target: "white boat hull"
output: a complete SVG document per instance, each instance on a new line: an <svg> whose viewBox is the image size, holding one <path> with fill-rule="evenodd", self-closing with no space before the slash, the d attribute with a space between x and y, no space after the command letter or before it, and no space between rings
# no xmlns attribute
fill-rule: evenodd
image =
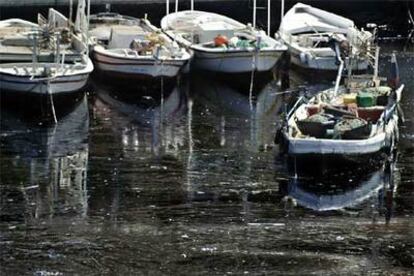
<svg viewBox="0 0 414 276"><path fill-rule="evenodd" d="M288 138L285 133L284 137L288 142L288 153L291 155L304 155L308 154L325 155L366 155L376 153L383 149L391 146L398 131L398 116L393 114L393 117L386 126L385 132L376 135L370 138L361 140L344 140L320 139Z"/></svg>
<svg viewBox="0 0 414 276"><path fill-rule="evenodd" d="M75 92L81 90L86 84L88 79L89 73L84 74L67 76L62 76L49 80L38 78L31 79L31 76L15 76L7 74L0 73L0 87L2 91L16 91L39 95L56 94Z"/></svg>
<svg viewBox="0 0 414 276"><path fill-rule="evenodd" d="M161 61L154 58L150 59L120 58L122 57L111 56L94 50L93 54L96 67L103 72L109 73L113 73L118 75L122 75L129 76L133 75L137 77L175 77L179 74L181 70L186 64L188 60L167 60Z"/></svg>
<svg viewBox="0 0 414 276"><path fill-rule="evenodd" d="M326 56L324 57L312 55L308 55L295 49L288 45L291 55L291 62L295 65L303 69L329 71L337 71L339 67L335 56ZM358 60L352 65L352 70L357 71L363 71L367 70L369 65L366 60Z"/></svg>
<svg viewBox="0 0 414 276"><path fill-rule="evenodd" d="M196 50L194 50L194 58L193 65L199 69L224 73L243 73L250 72L253 70L262 72L271 70L276 64L283 52L284 51L263 51L257 53L253 51L223 52L207 52Z"/></svg>
<svg viewBox="0 0 414 276"><path fill-rule="evenodd" d="M283 52L287 51L287 47L279 40L275 40L262 31L249 27L244 24L222 15L201 11L189 10L169 14L161 20L161 28L169 37L181 45L192 50L194 54L192 65L197 68L203 70L221 73L246 73L254 71L262 72L271 70L276 64ZM228 37L229 40L225 47L218 46L214 41L220 35ZM237 43L242 40L246 42L244 46ZM256 49L258 41L261 46Z"/></svg>

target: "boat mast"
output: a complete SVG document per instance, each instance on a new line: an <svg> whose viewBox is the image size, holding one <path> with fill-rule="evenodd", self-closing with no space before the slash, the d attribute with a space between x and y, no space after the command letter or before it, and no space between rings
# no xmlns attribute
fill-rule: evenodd
<svg viewBox="0 0 414 276"><path fill-rule="evenodd" d="M285 4L285 0L281 0L281 22L284 16Z"/></svg>
<svg viewBox="0 0 414 276"><path fill-rule="evenodd" d="M89 36L90 20L90 8L91 0L87 0L87 20L86 37L86 54L88 57L89 53Z"/></svg>
<svg viewBox="0 0 414 276"><path fill-rule="evenodd" d="M252 22L254 29L256 26L256 13L257 5L256 0L253 0L253 17L252 21L254 22Z"/></svg>
<svg viewBox="0 0 414 276"><path fill-rule="evenodd" d="M268 0L267 7L267 35L270 36L270 33L271 29L270 31L271 19L271 0Z"/></svg>
<svg viewBox="0 0 414 276"><path fill-rule="evenodd" d="M169 3L170 5L169 0L166 0L166 15L170 14L169 13Z"/></svg>
<svg viewBox="0 0 414 276"><path fill-rule="evenodd" d="M271 36L270 35L271 17L271 0L267 0L267 35ZM257 0L253 0L253 15L252 24L254 28L256 27L257 13ZM266 9L266 7L259 7L259 9Z"/></svg>
<svg viewBox="0 0 414 276"><path fill-rule="evenodd" d="M70 0L69 5L69 21L68 19L69 24L69 28L71 28L72 24L73 10L73 0Z"/></svg>
<svg viewBox="0 0 414 276"><path fill-rule="evenodd" d="M192 12L194 9L194 0L191 0L190 8Z"/></svg>
<svg viewBox="0 0 414 276"><path fill-rule="evenodd" d="M178 0L175 0L175 13L179 12L178 11Z"/></svg>
<svg viewBox="0 0 414 276"><path fill-rule="evenodd" d="M37 46L37 33L33 33L33 45L32 60L33 76L36 74L37 64L37 60L38 56L37 51L38 51Z"/></svg>
<svg viewBox="0 0 414 276"><path fill-rule="evenodd" d="M374 69L374 80L377 80L378 78L378 69L379 63L378 65L379 59L379 53L380 49L378 46L375 48L375 52Z"/></svg>

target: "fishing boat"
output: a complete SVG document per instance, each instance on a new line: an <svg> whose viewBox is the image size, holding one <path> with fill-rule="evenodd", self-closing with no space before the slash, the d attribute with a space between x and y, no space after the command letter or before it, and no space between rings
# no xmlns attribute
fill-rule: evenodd
<svg viewBox="0 0 414 276"><path fill-rule="evenodd" d="M149 20L145 18L141 19L120 15L116 13L100 13L90 17L90 29L89 33L91 37L95 37L96 44L93 48L93 57L97 68L104 73L119 77L157 78L158 77L175 77L185 69L192 55L187 50L180 46L157 28L151 24Z"/></svg>
<svg viewBox="0 0 414 276"><path fill-rule="evenodd" d="M280 143L280 148L296 161L301 157L313 160L332 160L346 160L359 162L361 157L375 155L380 152L390 153L395 146L398 139L399 104L404 85L399 85L398 76L398 68L395 53L391 59L391 67L392 77L388 79L388 84L383 83L386 79L378 77L378 64L379 48L377 48L374 75L357 75L349 74L344 85L339 85L340 71L338 73L338 78L335 87L320 92L308 100L301 96L292 109L286 113L286 120L279 130L276 141Z"/></svg>
<svg viewBox="0 0 414 276"><path fill-rule="evenodd" d="M53 119L57 121L57 113L55 109L55 103L61 99L65 101L69 98L76 98L75 102L81 99L83 94L81 90L86 85L89 75L93 70L93 65L88 56L88 50L85 33L86 18L84 1L79 1L77 20L74 25L64 15L53 9L49 9L48 19L38 16L38 24L18 19L3 20L0 25L4 27L0 33L0 87L2 99L2 105L24 109L21 105L31 103L30 109L40 109L41 115L47 115L52 111Z"/></svg>
<svg viewBox="0 0 414 276"><path fill-rule="evenodd" d="M266 33L251 26L250 24L246 25L225 16L214 13L192 10L187 10L169 14L164 17L161 22L161 27L163 31L180 44L190 49L194 52L194 58L193 63L195 67L204 70L223 73L244 73L254 71L262 72L271 70L275 65L281 56L287 49L283 43L270 37Z"/></svg>
<svg viewBox="0 0 414 276"><path fill-rule="evenodd" d="M367 48L373 39L373 34L367 31L357 29L353 21L338 15L307 5L301 3L297 3L285 14L281 22L278 33L275 35L281 38L288 47L291 54L291 62L296 66L303 69L319 70L327 72L331 71L336 72L339 66L339 62L333 46L336 41L340 43L342 52L353 51L360 51ZM358 57L353 59L352 70L357 71L363 71L368 69L369 63L362 52Z"/></svg>

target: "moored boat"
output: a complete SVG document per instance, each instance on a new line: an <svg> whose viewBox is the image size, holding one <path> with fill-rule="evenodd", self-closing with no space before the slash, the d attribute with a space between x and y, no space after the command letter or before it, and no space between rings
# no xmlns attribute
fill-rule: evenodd
<svg viewBox="0 0 414 276"><path fill-rule="evenodd" d="M345 85L328 89L317 94L307 102L300 98L297 103L286 115L286 121L280 129L281 147L287 152L288 156L297 159L301 157L308 157L312 160L329 160L329 156L335 159L346 159L358 162L359 157L374 155L384 150L388 153L394 148L398 138L398 106L404 86L394 82L395 78L389 80L389 85L381 84L382 79L375 75L350 75ZM397 68L395 53L391 59L392 68ZM316 115L320 118L313 119Z"/></svg>
<svg viewBox="0 0 414 276"><path fill-rule="evenodd" d="M195 67L204 70L225 73L244 73L254 71L262 72L271 70L275 65L282 54L288 49L283 43L266 35L264 31L260 31L254 28L250 25L246 25L225 16L214 13L192 10L190 10L168 14L161 20L161 27L169 36L180 44L194 51L194 58L193 63Z"/></svg>
<svg viewBox="0 0 414 276"><path fill-rule="evenodd" d="M114 13L103 13L91 16L91 27L89 33L92 37L95 37L96 45L93 46L93 56L96 66L101 72L119 77L155 78L158 77L175 77L185 69L191 57L191 54L150 23L147 19L139 19L121 15Z"/></svg>
<svg viewBox="0 0 414 276"><path fill-rule="evenodd" d="M340 42L342 52L353 51L363 51L368 48L373 37L373 34L367 31L357 29L353 21L338 15L307 5L301 3L297 3L287 12L283 18L276 36L281 38L288 46L291 54L291 62L300 68L304 69L319 70L327 72L332 71L334 72L338 70L339 62L333 46L335 41ZM368 69L369 63L362 53L358 58L354 58L351 68L355 71L363 71Z"/></svg>
<svg viewBox="0 0 414 276"><path fill-rule="evenodd" d="M85 1L79 1L78 5L77 20L74 24L63 15L54 9L49 9L48 20L38 14L38 24L18 19L11 19L0 22L4 27L0 33L0 80L1 102L3 107L12 108L18 108L21 113L31 110L41 117L52 117L55 122L62 112L56 110L57 100L64 99L67 105L73 102L78 102L82 97L82 89L86 85L89 75L93 69L93 65L88 56L88 48L86 42L85 28L86 24ZM39 105L33 106L34 101Z"/></svg>

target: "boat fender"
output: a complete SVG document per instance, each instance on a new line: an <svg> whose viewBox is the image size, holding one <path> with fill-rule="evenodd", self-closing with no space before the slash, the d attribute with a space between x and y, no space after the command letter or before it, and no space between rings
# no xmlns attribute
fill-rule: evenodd
<svg viewBox="0 0 414 276"><path fill-rule="evenodd" d="M214 39L214 43L216 47L218 47L227 46L229 43L229 41L227 37L223 35L219 35L221 34L217 35Z"/></svg>
<svg viewBox="0 0 414 276"><path fill-rule="evenodd" d="M303 53L299 53L301 54L299 55L301 63L306 64L307 64L308 60L308 58L307 54L302 52Z"/></svg>

